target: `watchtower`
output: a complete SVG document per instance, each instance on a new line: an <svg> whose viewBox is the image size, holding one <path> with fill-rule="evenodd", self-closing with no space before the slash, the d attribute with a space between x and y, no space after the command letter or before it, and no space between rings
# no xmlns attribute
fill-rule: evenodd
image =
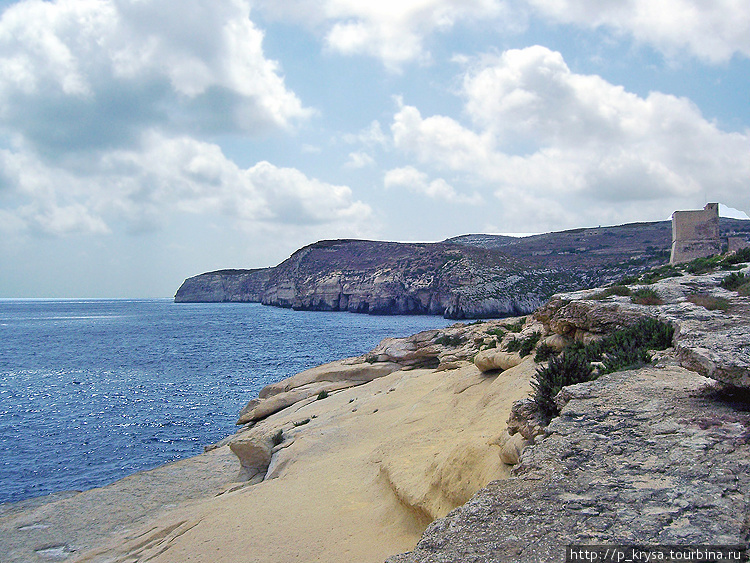
<svg viewBox="0 0 750 563"><path fill-rule="evenodd" d="M672 216L672 243L670 264L677 264L691 261L697 258L713 256L721 253L721 244L719 224L719 203L708 203L703 210L675 211Z"/></svg>

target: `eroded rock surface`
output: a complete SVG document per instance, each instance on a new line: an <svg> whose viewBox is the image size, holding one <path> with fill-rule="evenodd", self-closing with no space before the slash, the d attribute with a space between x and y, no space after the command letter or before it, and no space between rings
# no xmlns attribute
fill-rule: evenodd
<svg viewBox="0 0 750 563"><path fill-rule="evenodd" d="M596 381L570 387L571 398L542 441L526 449L510 480L493 482L462 507L430 525L413 552L388 559L389 563L461 563L565 561L565 546L576 543L607 544L631 543L696 545L703 544L747 544L750 539L750 404L733 402L719 394L711 380L675 365L609 374Z"/></svg>

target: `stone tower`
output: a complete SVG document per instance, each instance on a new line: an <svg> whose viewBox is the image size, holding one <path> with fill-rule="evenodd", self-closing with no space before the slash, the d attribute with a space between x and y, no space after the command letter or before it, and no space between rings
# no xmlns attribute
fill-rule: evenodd
<svg viewBox="0 0 750 563"><path fill-rule="evenodd" d="M719 224L719 203L708 203L703 210L675 211L672 216L672 243L670 264L677 264L691 261L697 258L721 254L721 244Z"/></svg>

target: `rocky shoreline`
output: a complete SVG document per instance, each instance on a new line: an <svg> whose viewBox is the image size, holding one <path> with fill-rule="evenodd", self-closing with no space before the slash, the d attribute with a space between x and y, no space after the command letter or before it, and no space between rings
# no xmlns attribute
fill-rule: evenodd
<svg viewBox="0 0 750 563"><path fill-rule="evenodd" d="M750 388L750 298L719 286L728 272L666 278L649 286L649 305L635 298L645 286L558 294L529 317L460 324L399 339L387 339L368 354L313 368L264 389L239 415L240 430L201 456L135 475L102 489L3 507L0 513L0 551L7 562L68 561L364 561L415 562L558 561L570 543L748 544L750 537L750 403L742 389ZM674 347L655 354L655 363L564 388L558 399L561 414L545 427L539 423L528 398L538 365L532 350L543 345L556 351L575 342L593 342L648 316L675 326ZM747 263L739 273L750 274Z"/></svg>

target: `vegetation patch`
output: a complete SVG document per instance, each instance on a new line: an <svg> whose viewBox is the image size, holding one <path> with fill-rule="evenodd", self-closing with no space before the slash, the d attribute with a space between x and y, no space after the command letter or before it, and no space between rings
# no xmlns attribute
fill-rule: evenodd
<svg viewBox="0 0 750 563"><path fill-rule="evenodd" d="M593 369L590 363L584 358L576 354L563 353L559 356L552 358L547 366L538 369L534 378L531 383L536 404L545 424L559 413L557 406L554 401L554 397L558 394L563 387L588 381L593 378Z"/></svg>
<svg viewBox="0 0 750 563"><path fill-rule="evenodd" d="M440 345L454 347L460 346L462 344L466 341L466 337L459 335L443 335L435 339L435 343Z"/></svg>
<svg viewBox="0 0 750 563"><path fill-rule="evenodd" d="M737 251L733 254L725 257L724 262L731 265L750 262L750 247L744 248Z"/></svg>
<svg viewBox="0 0 750 563"><path fill-rule="evenodd" d="M316 400L322 400L328 397L329 395L329 393L327 391L323 390L318 393Z"/></svg>
<svg viewBox="0 0 750 563"><path fill-rule="evenodd" d="M536 363L540 363L545 362L549 360L557 355L557 350L553 347L545 343L541 343L537 348L534 360Z"/></svg>
<svg viewBox="0 0 750 563"><path fill-rule="evenodd" d="M683 276L683 273L674 266L670 265L665 265L648 271L640 276L640 282L646 284L651 284L664 279Z"/></svg>
<svg viewBox="0 0 750 563"><path fill-rule="evenodd" d="M750 276L745 276L745 274L741 272L734 272L725 277L721 282L720 285L723 288L732 291L736 291L742 286L750 283Z"/></svg>
<svg viewBox="0 0 750 563"><path fill-rule="evenodd" d="M273 446L277 446L283 442L283 431L284 430L280 429L278 431L271 436L271 439Z"/></svg>
<svg viewBox="0 0 750 563"><path fill-rule="evenodd" d="M526 317L522 317L515 323L510 323L502 325L510 332L513 333L520 333L523 328L526 322Z"/></svg>
<svg viewBox="0 0 750 563"><path fill-rule="evenodd" d="M624 285L616 285L606 288L602 291L595 294L587 298L589 300L602 300L614 295L621 296L630 296L632 292L631 292L630 288Z"/></svg>
<svg viewBox="0 0 750 563"><path fill-rule="evenodd" d="M633 292L631 296L631 301L636 304L645 305L659 305L663 304L663 300L659 296L657 292L651 288L642 288Z"/></svg>
<svg viewBox="0 0 750 563"><path fill-rule="evenodd" d="M501 328L493 328L495 329L490 329L486 331L486 334L500 338L504 337L507 332Z"/></svg>
<svg viewBox="0 0 750 563"><path fill-rule="evenodd" d="M523 357L529 355L536 345L541 337L540 332L535 332L525 338L520 339L516 338L512 338L506 345L506 350L509 352L519 352L520 356Z"/></svg>
<svg viewBox="0 0 750 563"><path fill-rule="evenodd" d="M307 424L312 420L309 418L307 418L302 420L293 422L294 427L297 427L302 426Z"/></svg>
<svg viewBox="0 0 750 563"><path fill-rule="evenodd" d="M655 319L647 318L630 327L614 332L600 340L587 344L575 343L568 347L558 356L550 358L548 366L539 368L532 383L534 399L546 423L558 413L553 397L565 386L592 380L602 374L640 366L652 362L648 350L662 350L671 346L675 327ZM598 373L594 372L591 362L599 362L604 366Z"/></svg>
<svg viewBox="0 0 750 563"><path fill-rule="evenodd" d="M692 294L687 297L687 300L692 303L703 307L711 311L718 310L726 312L730 309L730 301L722 297L717 297L706 294Z"/></svg>
<svg viewBox="0 0 750 563"><path fill-rule="evenodd" d="M744 296L746 297L750 296L750 281L737 289L737 291L740 296Z"/></svg>

